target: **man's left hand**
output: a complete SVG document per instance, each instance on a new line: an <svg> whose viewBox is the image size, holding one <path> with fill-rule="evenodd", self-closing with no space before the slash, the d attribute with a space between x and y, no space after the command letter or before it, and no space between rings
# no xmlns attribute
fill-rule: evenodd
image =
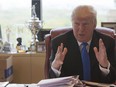
<svg viewBox="0 0 116 87"><path fill-rule="evenodd" d="M107 68L108 66L109 61L108 61L107 57L106 48L105 47L102 39L99 39L99 51L97 47L95 47L93 48L97 59L101 67Z"/></svg>

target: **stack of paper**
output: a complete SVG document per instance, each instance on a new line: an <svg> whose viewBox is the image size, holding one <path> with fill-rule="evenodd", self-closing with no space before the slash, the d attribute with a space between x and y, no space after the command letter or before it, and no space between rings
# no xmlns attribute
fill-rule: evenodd
<svg viewBox="0 0 116 87"><path fill-rule="evenodd" d="M10 83L7 81L5 82L0 82L0 87L5 87Z"/></svg>
<svg viewBox="0 0 116 87"><path fill-rule="evenodd" d="M50 79L41 80L37 85L39 87L73 87L77 81L79 79L74 77L74 76L70 76L66 77L63 77ZM78 76L77 75L77 77L78 77Z"/></svg>

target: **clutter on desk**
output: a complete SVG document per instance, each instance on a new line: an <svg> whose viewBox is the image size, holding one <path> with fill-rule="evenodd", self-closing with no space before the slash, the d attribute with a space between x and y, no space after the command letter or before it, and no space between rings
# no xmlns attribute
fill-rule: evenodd
<svg viewBox="0 0 116 87"><path fill-rule="evenodd" d="M47 79L41 80L38 84L37 83L38 87L73 87L75 85L77 87L84 87L84 84L79 80L79 76L77 75L78 76L73 76L61 77L57 78Z"/></svg>
<svg viewBox="0 0 116 87"><path fill-rule="evenodd" d="M5 82L0 82L0 87L5 87L10 83L7 81Z"/></svg>

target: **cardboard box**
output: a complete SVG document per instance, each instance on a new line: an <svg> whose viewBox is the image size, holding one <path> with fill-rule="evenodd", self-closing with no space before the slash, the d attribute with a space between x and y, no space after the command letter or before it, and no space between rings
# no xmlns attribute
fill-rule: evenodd
<svg viewBox="0 0 116 87"><path fill-rule="evenodd" d="M11 82L13 78L13 69L12 56L4 56L2 57L1 55L0 60L0 81L2 82L3 81L7 81Z"/></svg>

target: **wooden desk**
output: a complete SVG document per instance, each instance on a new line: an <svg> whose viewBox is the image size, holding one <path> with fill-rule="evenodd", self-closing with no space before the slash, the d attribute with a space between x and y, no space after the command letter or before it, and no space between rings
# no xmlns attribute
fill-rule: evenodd
<svg viewBox="0 0 116 87"><path fill-rule="evenodd" d="M39 87L35 84L9 84L5 87Z"/></svg>
<svg viewBox="0 0 116 87"><path fill-rule="evenodd" d="M12 55L13 57L13 71L14 69L13 74L13 81L11 82L16 83L26 83L24 84L36 83L40 81L42 79L44 79L44 65L45 57L45 53L33 53L35 54L30 53L28 54L0 54L0 56L5 56Z"/></svg>

